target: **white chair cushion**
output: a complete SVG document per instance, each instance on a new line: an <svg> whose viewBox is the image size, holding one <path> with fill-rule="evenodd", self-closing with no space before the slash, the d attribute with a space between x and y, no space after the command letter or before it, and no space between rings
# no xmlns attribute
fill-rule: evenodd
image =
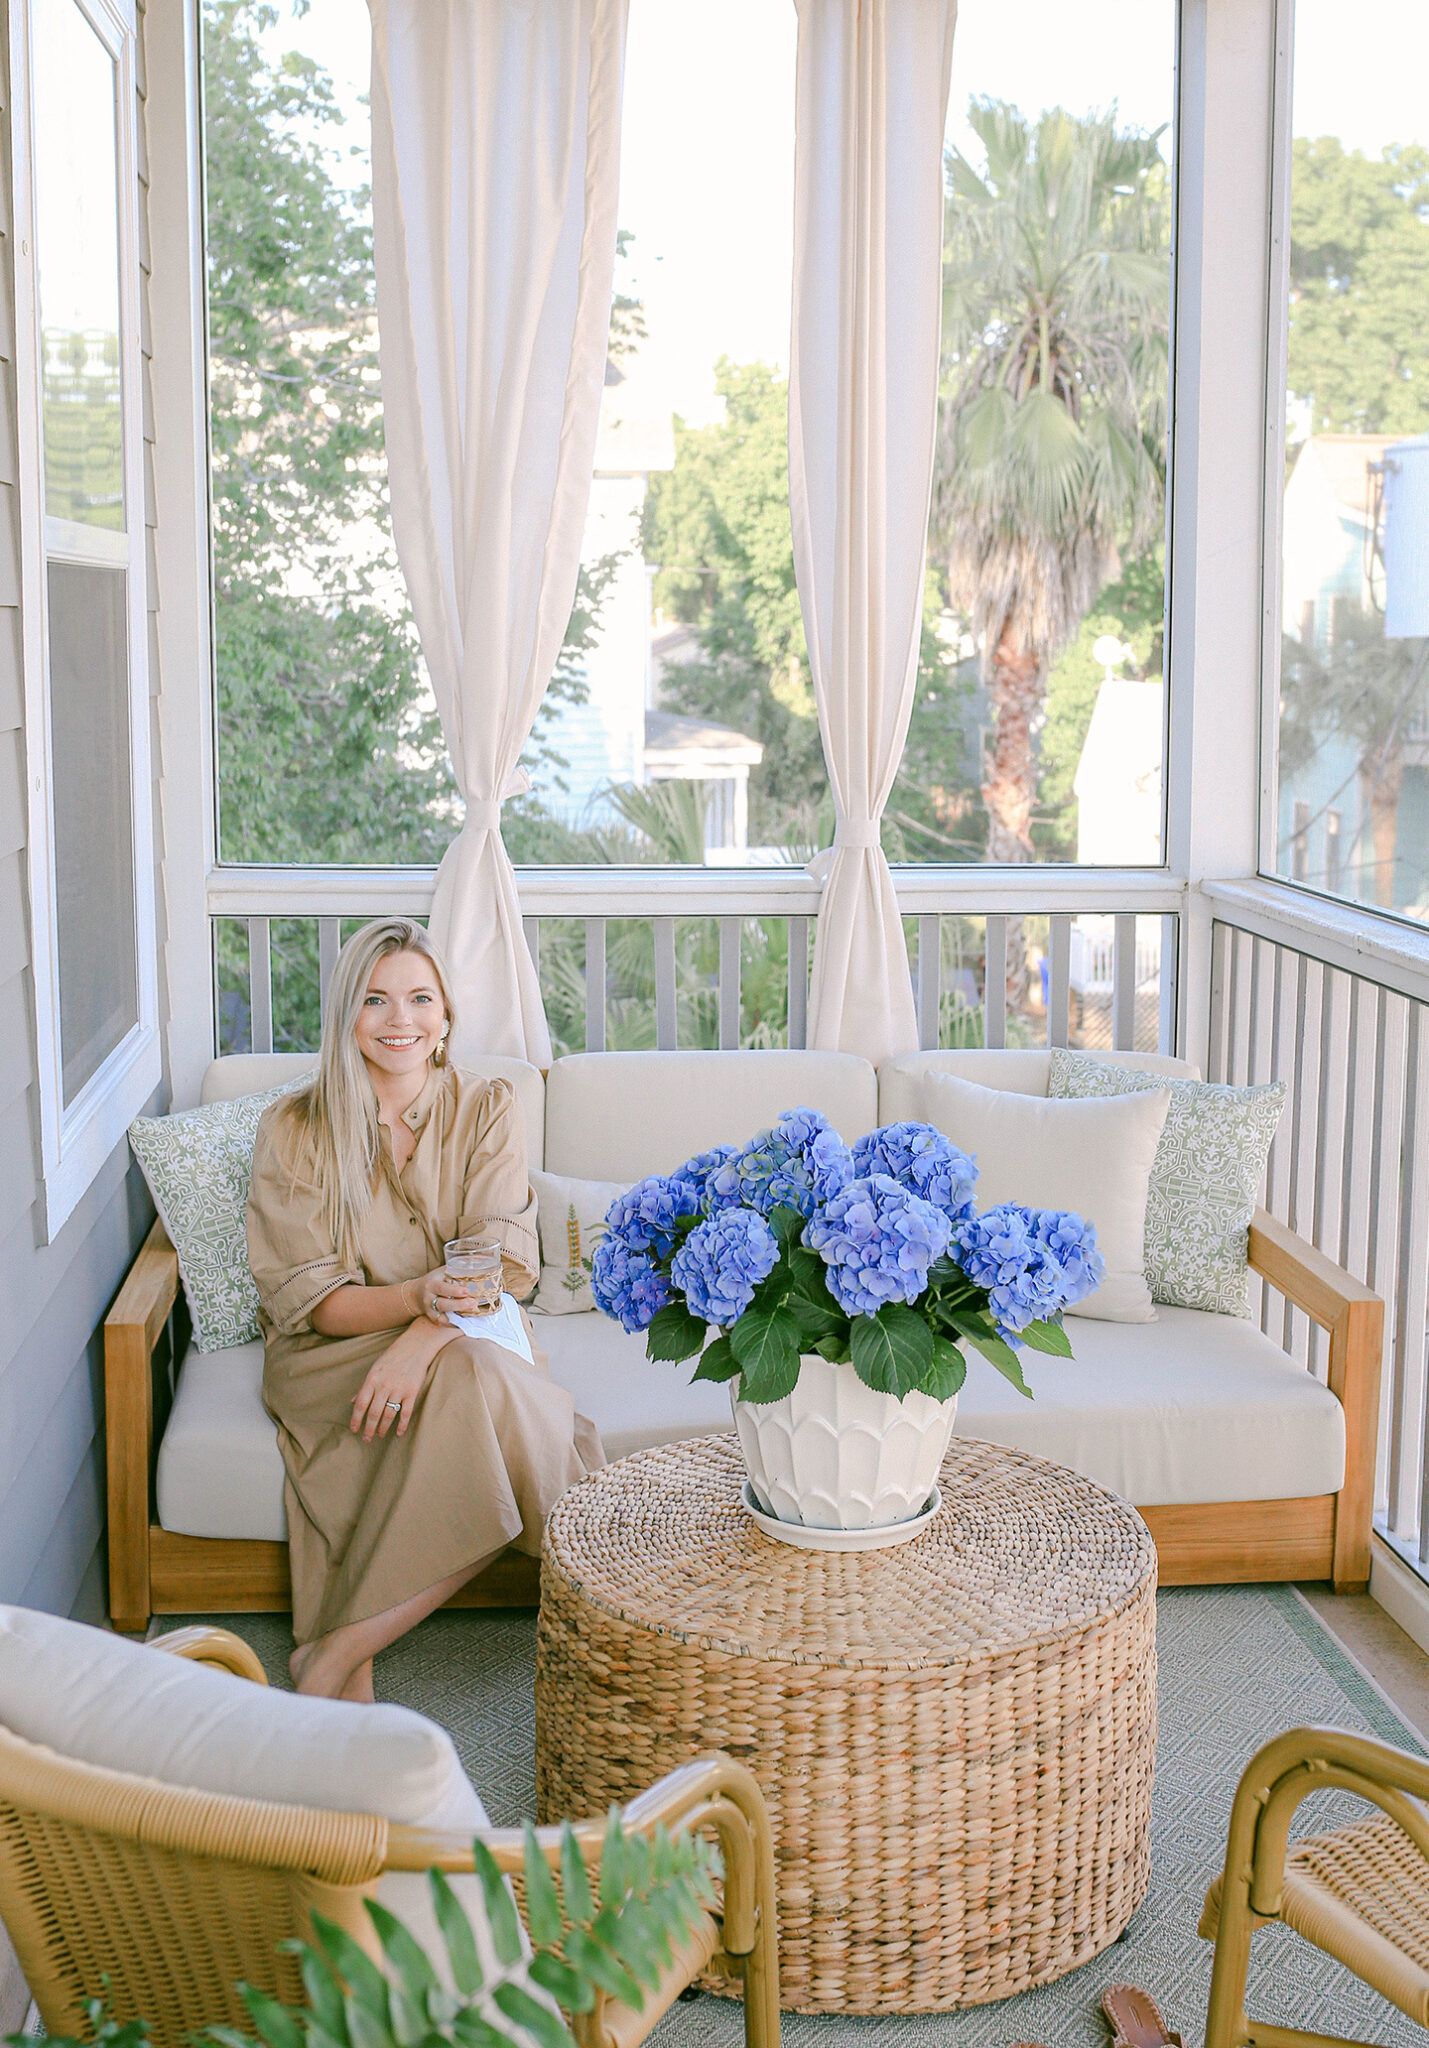
<svg viewBox="0 0 1429 2048"><path fill-rule="evenodd" d="M1048 1096L1051 1073L1051 1052L1047 1049L978 1049L923 1051L886 1061L879 1069L878 1122L929 1121L923 1084L927 1075L946 1074L990 1088L1028 1095ZM1187 1062L1162 1054L1119 1052L1105 1056L1117 1065L1147 1072L1199 1079L1199 1070Z"/></svg>
<svg viewBox="0 0 1429 2048"><path fill-rule="evenodd" d="M1065 1109L1090 1109L1091 1101L1067 1102L986 1087L945 1074L934 1074L924 1084L929 1121L975 1158L979 1172L974 1197L980 1211L1010 1202L1079 1213L1094 1223L1106 1271L1100 1286L1066 1312L1076 1317L1139 1322L1154 1321L1155 1311L1144 1271L1144 1238L1150 1180L1169 1103L1168 1089L1095 1099L1105 1117L1065 1116Z"/></svg>
<svg viewBox="0 0 1429 2048"><path fill-rule="evenodd" d="M387 1704L369 1706L304 1697L262 1686L99 1630L26 1609L0 1606L0 1722L20 1736L79 1762L213 1793L340 1811L374 1812L396 1823L475 1834L489 1823L446 1732L414 1711ZM379 1883L378 1895L429 1950L442 1954L424 1877L417 1874L390 1874ZM481 1911L480 1886L472 1876L455 1881L469 1913Z"/></svg>
<svg viewBox="0 0 1429 2048"><path fill-rule="evenodd" d="M1021 1353L1033 1400L1027 1401L987 1362L973 1355L956 1413L956 1431L1040 1454L1071 1467L1142 1506L1291 1498L1336 1492L1343 1483L1345 1461L1344 1412L1326 1387L1247 1321L1188 1309L1162 1308L1152 1326L1080 1320L1068 1330L1075 1356L1071 1361Z"/></svg>
<svg viewBox="0 0 1429 2048"><path fill-rule="evenodd" d="M556 1061L547 1078L545 1168L552 1173L594 1179L634 1181L647 1174L668 1171L687 1158L720 1143L741 1143L773 1122L784 1109L805 1105L822 1111L847 1141L858 1138L877 1123L877 1081L873 1067L852 1054L774 1050L730 1052L625 1052L575 1055Z"/></svg>
<svg viewBox="0 0 1429 2048"><path fill-rule="evenodd" d="M201 1086L201 1102L206 1104L255 1093L291 1080L310 1071L317 1064L314 1053L295 1054L230 1054L213 1060L207 1069ZM505 1079L511 1082L524 1119L529 1165L538 1169L543 1163L545 1108L545 1085L539 1069L517 1058L489 1055L464 1061L466 1069L484 1079Z"/></svg>

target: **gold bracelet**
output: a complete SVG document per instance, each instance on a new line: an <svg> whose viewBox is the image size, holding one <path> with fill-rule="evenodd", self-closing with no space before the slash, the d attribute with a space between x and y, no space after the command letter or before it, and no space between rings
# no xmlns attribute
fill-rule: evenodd
<svg viewBox="0 0 1429 2048"><path fill-rule="evenodd" d="M422 1309L414 1312L410 1309L406 1294L406 1288L414 1282L408 1281L400 1284L400 1294L404 1310L413 1321L422 1320Z"/></svg>

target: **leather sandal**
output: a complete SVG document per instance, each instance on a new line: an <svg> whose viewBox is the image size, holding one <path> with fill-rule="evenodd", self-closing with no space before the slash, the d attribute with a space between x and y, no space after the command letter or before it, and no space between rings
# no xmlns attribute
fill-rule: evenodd
<svg viewBox="0 0 1429 2048"><path fill-rule="evenodd" d="M1154 2001L1143 1989L1130 1984L1113 1984L1105 1988L1100 2004L1113 2036L1112 2048L1182 2048L1181 2035L1167 2027Z"/></svg>

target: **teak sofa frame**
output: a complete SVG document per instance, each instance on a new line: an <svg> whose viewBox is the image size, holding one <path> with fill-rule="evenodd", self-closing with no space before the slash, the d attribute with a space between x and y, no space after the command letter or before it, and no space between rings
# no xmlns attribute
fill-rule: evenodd
<svg viewBox="0 0 1429 2048"><path fill-rule="evenodd" d="M1362 1590L1368 1579L1384 1305L1373 1292L1264 1211L1250 1225L1250 1267L1329 1334L1328 1386L1345 1411L1346 1475L1338 1493L1274 1500L1141 1507L1159 1552L1161 1583L1170 1585L1282 1580L1331 1581L1337 1591ZM159 1527L153 1505L155 1430L154 1361L179 1295L177 1256L161 1224L155 1223L105 1323L110 1618L120 1631L142 1632L153 1614L284 1611L290 1603L287 1551L283 1542L184 1536ZM457 1595L456 1606L506 1607L536 1605L539 1567L532 1557L508 1550Z"/></svg>

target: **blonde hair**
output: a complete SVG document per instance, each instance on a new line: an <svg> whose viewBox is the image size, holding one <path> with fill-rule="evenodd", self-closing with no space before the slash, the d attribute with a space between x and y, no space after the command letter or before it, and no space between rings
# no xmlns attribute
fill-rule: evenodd
<svg viewBox="0 0 1429 2048"><path fill-rule="evenodd" d="M314 1169L334 1247L345 1261L356 1262L359 1231L372 1198L379 1153L377 1101L354 1033L373 970L380 959L403 951L423 956L430 964L445 1007L448 1032L455 1028L456 1019L446 967L424 928L405 918L373 921L354 934L341 949L330 981L316 1073L309 1086L292 1096L290 1114L307 1139L307 1156Z"/></svg>

